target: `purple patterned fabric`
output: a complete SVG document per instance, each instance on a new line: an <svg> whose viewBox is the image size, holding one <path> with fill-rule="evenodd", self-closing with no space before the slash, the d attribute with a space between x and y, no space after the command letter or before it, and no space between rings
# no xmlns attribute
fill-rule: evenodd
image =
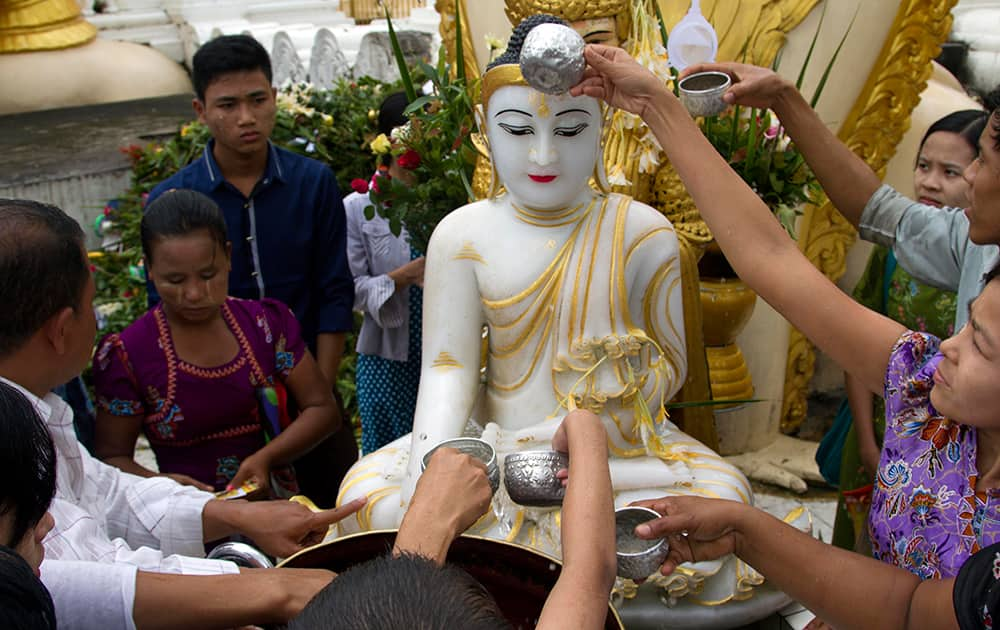
<svg viewBox="0 0 1000 630"><path fill-rule="evenodd" d="M909 570L923 579L954 577L968 558L981 549L1000 541L1000 490L976 493L976 432L974 428L959 424L940 416L930 403L933 375L943 357L938 350L940 340L929 334L907 331L897 342L891 354L886 376L885 392L887 428L868 523L874 557Z"/></svg>
<svg viewBox="0 0 1000 630"><path fill-rule="evenodd" d="M93 364L93 375L99 408L115 416L142 415L144 432L150 443L162 472L185 474L223 490L237 470L242 460L263 446L264 438L257 415L256 388L284 380L306 352L298 324L289 309L279 301L268 299L257 301L228 298L222 307L222 315L240 346L237 355L226 364L210 369L187 364L176 355L170 330L160 304L118 334L107 335L99 345Z"/></svg>

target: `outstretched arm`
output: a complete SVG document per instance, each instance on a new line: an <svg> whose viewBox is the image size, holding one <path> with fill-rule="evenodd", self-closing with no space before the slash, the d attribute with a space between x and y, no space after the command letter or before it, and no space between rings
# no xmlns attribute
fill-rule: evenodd
<svg viewBox="0 0 1000 630"><path fill-rule="evenodd" d="M608 460L606 431L599 418L589 411L577 410L566 416L552 440L553 449L569 453L570 463L569 477L561 514L561 536L563 568L558 581L548 597L537 628L577 628L581 630L603 627L608 609L608 600L616 572L614 507Z"/></svg>
<svg viewBox="0 0 1000 630"><path fill-rule="evenodd" d="M660 570L667 576L682 563L715 559L733 552L763 574L780 589L835 627L841 629L937 629L958 628L952 601L953 579L920 581L918 577L901 568L825 544L756 508L738 502L694 497L670 497L637 503L661 513L663 517L638 526L636 532L642 538L667 537L671 552ZM859 606L859 602L870 601L875 593L878 598L878 606Z"/></svg>
<svg viewBox="0 0 1000 630"><path fill-rule="evenodd" d="M660 142L730 263L744 281L819 347L874 391L882 390L890 351L895 341L905 330L902 326L857 304L809 263L760 199L726 163L705 138L681 104L664 85L621 50L590 45L584 51L590 67L584 80L572 91L603 98L613 105L641 115Z"/></svg>
<svg viewBox="0 0 1000 630"><path fill-rule="evenodd" d="M792 83L770 70L752 65L729 62L730 63L699 64L686 69L682 76L710 70L725 72L733 78L733 84L724 96L727 103L745 106L770 109L776 113L785 129L805 158L827 195L841 213L857 228L863 211L868 201L881 184L880 179L862 159L848 148L823 122Z"/></svg>

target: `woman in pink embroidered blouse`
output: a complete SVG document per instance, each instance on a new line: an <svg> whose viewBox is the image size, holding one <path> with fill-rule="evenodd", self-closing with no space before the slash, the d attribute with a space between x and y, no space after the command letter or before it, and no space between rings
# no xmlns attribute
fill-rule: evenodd
<svg viewBox="0 0 1000 630"><path fill-rule="evenodd" d="M176 190L162 196L147 207L140 230L147 271L163 301L120 333L109 335L100 343L92 366L98 405L96 455L127 472L149 477L157 474L134 462L133 452L140 430L147 436L161 473L208 490L222 490L252 479L267 489L271 472L295 460L336 429L337 417L331 393L302 339L297 321L286 306L275 300L250 301L227 297L230 246L222 213L208 197L194 191ZM277 385L284 385L300 410L298 417L274 439L266 443L258 408L259 389Z"/></svg>

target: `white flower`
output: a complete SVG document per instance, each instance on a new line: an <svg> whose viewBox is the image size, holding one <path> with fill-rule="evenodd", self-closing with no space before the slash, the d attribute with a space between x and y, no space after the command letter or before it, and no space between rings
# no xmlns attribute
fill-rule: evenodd
<svg viewBox="0 0 1000 630"><path fill-rule="evenodd" d="M607 176L608 183L615 186L628 186L632 183L625 177L623 169L620 164L614 164Z"/></svg>

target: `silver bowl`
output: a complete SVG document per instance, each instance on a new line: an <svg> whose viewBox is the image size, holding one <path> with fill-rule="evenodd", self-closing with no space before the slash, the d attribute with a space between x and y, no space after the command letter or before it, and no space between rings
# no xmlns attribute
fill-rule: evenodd
<svg viewBox="0 0 1000 630"><path fill-rule="evenodd" d="M658 513L651 509L643 507L631 506L615 509L616 530L616 543L617 573L619 577L635 580L645 579L656 572L668 555L669 546L665 539L644 540L635 535L635 529L638 525L660 517Z"/></svg>
<svg viewBox="0 0 1000 630"><path fill-rule="evenodd" d="M507 454L504 460L504 477L506 490L512 501L520 505L536 507L550 507L562 505L565 494L565 490L560 479L556 475L559 470L568 468L570 458L564 453L549 450L547 451L524 451Z"/></svg>
<svg viewBox="0 0 1000 630"><path fill-rule="evenodd" d="M251 568L274 568L274 565L266 555L256 548L246 543L232 541L219 544L208 553L206 557L210 559L224 560L232 562L240 567Z"/></svg>
<svg viewBox="0 0 1000 630"><path fill-rule="evenodd" d="M714 71L709 71L690 75L681 80L678 85L679 98L690 114L695 117L716 115L724 111L728 105L723 99L723 95L732 83L731 77L726 73Z"/></svg>
<svg viewBox="0 0 1000 630"><path fill-rule="evenodd" d="M445 440L434 447L423 456L421 463L421 473L425 470L434 452L438 449L443 447L452 448L482 461L486 467L488 479L493 493L499 489L499 469L494 448L486 441L476 438L463 437Z"/></svg>

